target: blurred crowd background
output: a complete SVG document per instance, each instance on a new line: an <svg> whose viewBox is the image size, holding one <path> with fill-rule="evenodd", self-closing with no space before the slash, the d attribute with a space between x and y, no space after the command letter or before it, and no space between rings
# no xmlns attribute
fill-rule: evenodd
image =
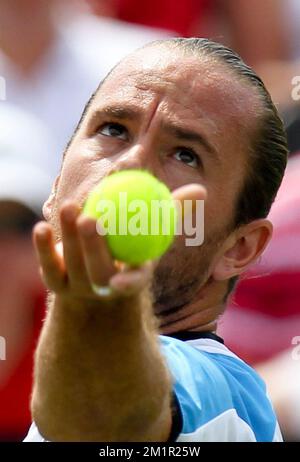
<svg viewBox="0 0 300 462"><path fill-rule="evenodd" d="M31 228L40 219L42 205L60 168L62 153L79 119L86 101L110 68L129 52L150 41L169 36L204 36L231 46L262 76L284 120L288 135L290 157L284 181L270 214L274 225L273 241L259 262L241 279L224 315L220 321L219 332L229 347L258 370L266 380L286 441L300 441L300 166L300 0L127 0L0 0L0 340L0 440L22 440L30 423L29 403L32 378L33 353L44 315L46 294L40 280L31 240Z"/></svg>

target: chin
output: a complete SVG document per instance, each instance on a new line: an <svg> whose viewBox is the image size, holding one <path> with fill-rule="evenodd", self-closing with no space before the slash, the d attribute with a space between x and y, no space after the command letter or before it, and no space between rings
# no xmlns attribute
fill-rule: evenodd
<svg viewBox="0 0 300 462"><path fill-rule="evenodd" d="M154 309L156 314L165 314L175 312L185 305L193 301L195 297L208 278L208 270L211 257L206 251L206 249L201 249L201 252L197 252L192 248L185 249L185 252L181 252L173 247L170 252L163 256L154 272L152 287L153 301Z"/></svg>
<svg viewBox="0 0 300 462"><path fill-rule="evenodd" d="M172 271L160 272L154 275L152 286L153 302L154 310L156 314L161 314L163 315L170 314L177 311L185 305L191 302L201 286L201 280L198 275L192 275L188 278L176 277L170 273Z"/></svg>

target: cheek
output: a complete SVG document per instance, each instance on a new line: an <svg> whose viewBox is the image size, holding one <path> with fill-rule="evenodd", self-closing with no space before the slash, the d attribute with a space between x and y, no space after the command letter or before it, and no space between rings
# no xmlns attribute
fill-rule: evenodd
<svg viewBox="0 0 300 462"><path fill-rule="evenodd" d="M198 169L186 166L182 163L174 158L169 157L163 164L163 168L160 170L159 174L160 180L166 183L171 191L172 191L182 186L193 183L205 185L205 182L203 177L200 173Z"/></svg>
<svg viewBox="0 0 300 462"><path fill-rule="evenodd" d="M213 257L214 249L209 245L204 244L197 247L188 247L184 246L182 241L178 240L170 251L160 261L158 266L155 271L153 282L153 291L156 309L161 312L176 306L180 306L190 301L195 295L199 289L206 281L210 275L210 267Z"/></svg>
<svg viewBox="0 0 300 462"><path fill-rule="evenodd" d="M165 290L169 291L172 287L183 286L189 286L193 287L201 282L209 270L209 264L213 254L213 250L209 244L203 243L202 245L194 246L186 246L185 238L177 237L170 251L162 257L159 263L158 272L160 275L160 281L165 281Z"/></svg>
<svg viewBox="0 0 300 462"><path fill-rule="evenodd" d="M216 181L212 187L207 186L207 198L205 202L204 213L204 222L205 224L204 229L205 241L211 239L211 236L220 234L221 230L225 230L233 221L236 207L236 203L239 190L238 189L238 184L224 181L221 177L220 180Z"/></svg>
<svg viewBox="0 0 300 462"><path fill-rule="evenodd" d="M78 159L74 158L64 162L60 180L58 187L56 201L57 207L60 207L65 200L71 200L76 202L81 206L83 205L89 193L103 178L109 174L112 168L112 163L106 159L99 159L95 160L82 158Z"/></svg>

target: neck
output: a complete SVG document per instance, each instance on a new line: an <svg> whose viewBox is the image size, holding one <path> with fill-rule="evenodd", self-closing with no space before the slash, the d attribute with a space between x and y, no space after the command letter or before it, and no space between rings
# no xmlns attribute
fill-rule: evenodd
<svg viewBox="0 0 300 462"><path fill-rule="evenodd" d="M0 28L1 32L0 37L0 47L6 56L19 68L20 72L26 74L30 73L51 45L54 37L54 26L52 21L50 8L46 1L34 2L34 12L31 6L25 2L8 2L1 3Z"/></svg>
<svg viewBox="0 0 300 462"><path fill-rule="evenodd" d="M224 299L228 286L228 281L214 281L210 278L201 288L190 302L173 313L161 316L160 321L160 329L163 334L168 335L181 331L186 331L201 332L206 331L215 332L217 327L217 319L224 310Z"/></svg>

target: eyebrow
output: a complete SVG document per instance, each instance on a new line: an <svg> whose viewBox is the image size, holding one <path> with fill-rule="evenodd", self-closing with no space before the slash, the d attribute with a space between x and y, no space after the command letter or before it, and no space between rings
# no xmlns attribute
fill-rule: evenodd
<svg viewBox="0 0 300 462"><path fill-rule="evenodd" d="M162 121L161 126L168 133L176 138L180 141L188 141L195 142L202 147L217 160L219 160L219 156L216 148L209 142L207 138L198 132L193 130L188 129L175 123L163 122ZM116 106L107 106L100 109L95 110L92 115L92 119L97 119L100 117L112 117L121 120L133 120L141 117L141 111L136 109L136 108Z"/></svg>
<svg viewBox="0 0 300 462"><path fill-rule="evenodd" d="M217 160L219 160L218 153L216 149L207 139L207 138L198 132L193 130L187 129L183 127L176 124L163 122L162 125L163 129L179 140L195 142L205 148L206 151L210 154Z"/></svg>
<svg viewBox="0 0 300 462"><path fill-rule="evenodd" d="M105 116L108 117L112 117L124 120L124 119L131 120L133 119L141 116L141 112L138 110L131 108L130 107L126 108L119 106L108 106L97 110L96 109L92 115L92 118L97 118Z"/></svg>

